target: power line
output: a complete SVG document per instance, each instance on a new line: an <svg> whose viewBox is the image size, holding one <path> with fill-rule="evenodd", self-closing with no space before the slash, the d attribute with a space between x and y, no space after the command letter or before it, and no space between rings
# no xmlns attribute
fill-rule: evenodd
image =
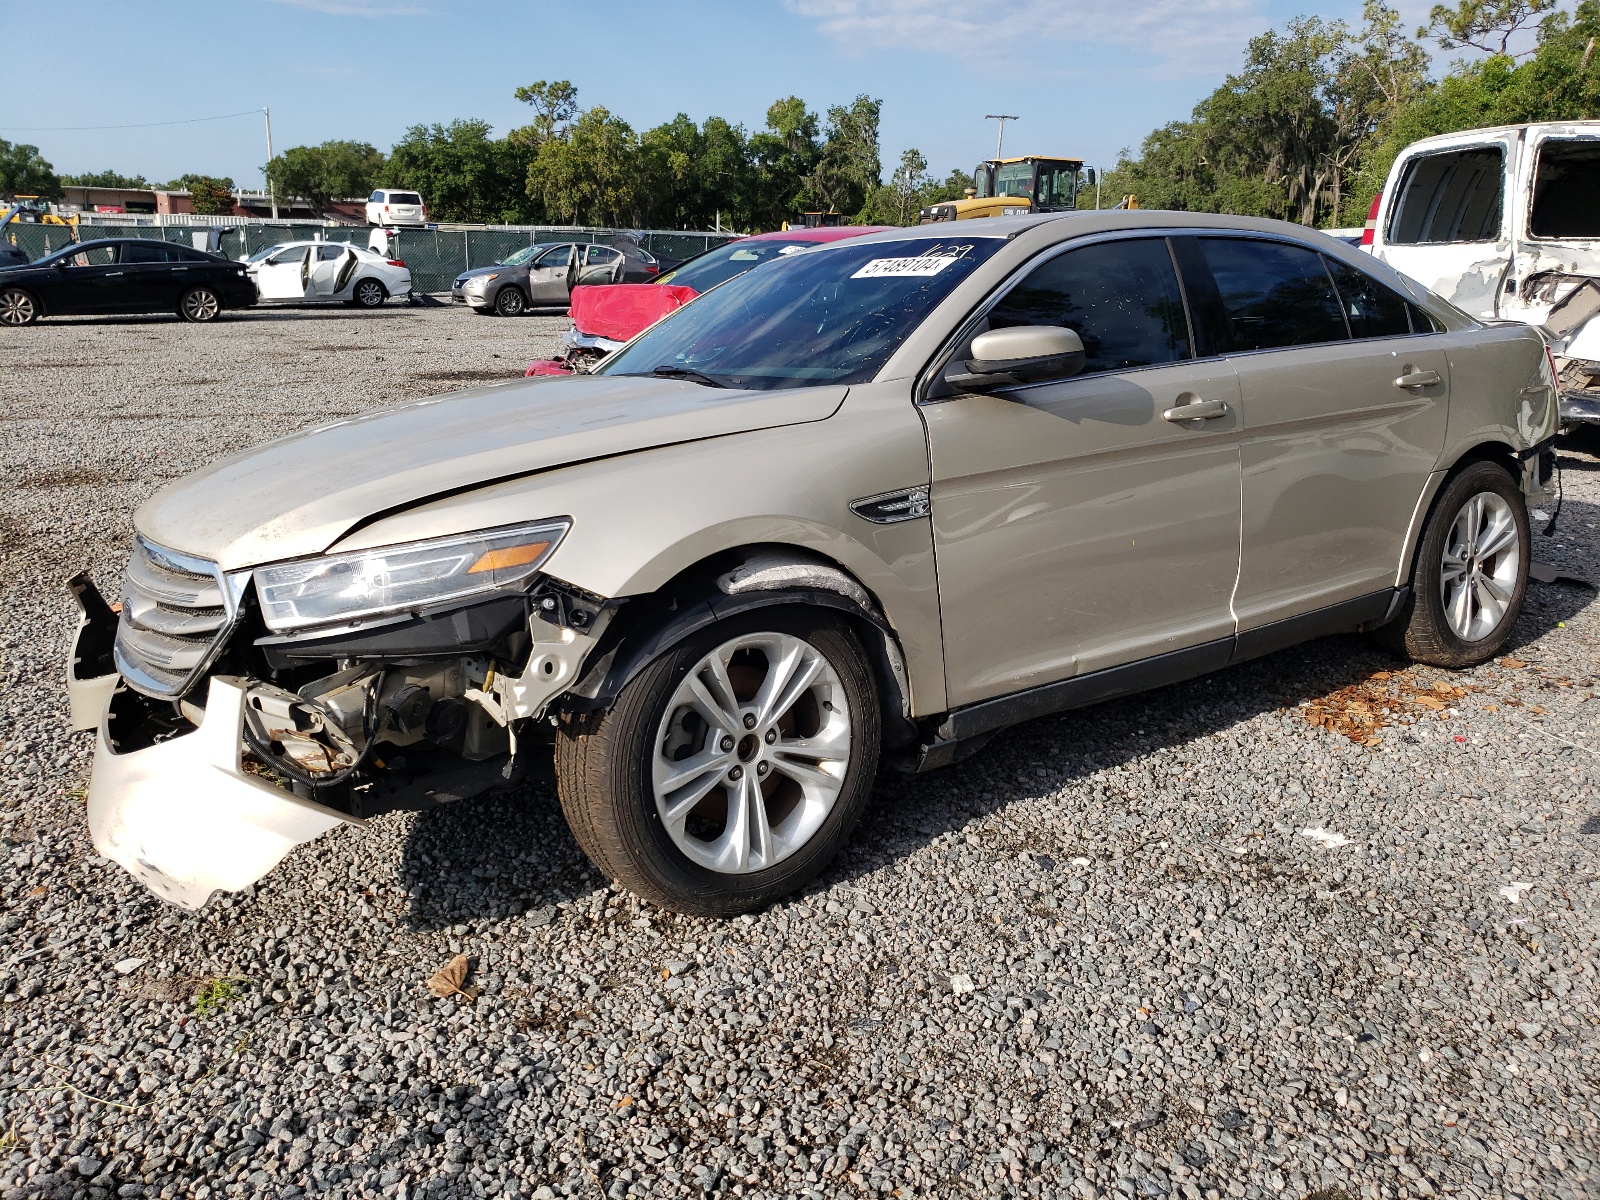
<svg viewBox="0 0 1600 1200"><path fill-rule="evenodd" d="M262 109L252 109L234 113L206 117L157 122L117 125L66 127L32 127L0 126L0 128L10 132L51 132L115 130L152 127L205 122L260 114Z"/></svg>

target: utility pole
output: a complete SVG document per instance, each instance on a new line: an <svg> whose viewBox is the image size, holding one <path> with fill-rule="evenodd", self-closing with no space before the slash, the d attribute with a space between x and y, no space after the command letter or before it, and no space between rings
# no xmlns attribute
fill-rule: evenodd
<svg viewBox="0 0 1600 1200"><path fill-rule="evenodd" d="M269 108L263 107L265 121L266 145L269 166L273 158L272 139ZM275 192L269 171L267 174L267 180L272 218L275 222L279 216Z"/></svg>
<svg viewBox="0 0 1600 1200"><path fill-rule="evenodd" d="M1004 126L1006 121L1013 121L1019 119L1017 115L997 114L987 114L984 119L993 119L999 121L997 140L996 159L1002 157L1003 139Z"/></svg>

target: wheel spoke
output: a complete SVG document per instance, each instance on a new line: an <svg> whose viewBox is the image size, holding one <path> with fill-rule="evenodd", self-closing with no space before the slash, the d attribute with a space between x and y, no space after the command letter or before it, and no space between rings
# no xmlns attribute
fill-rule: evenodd
<svg viewBox="0 0 1600 1200"><path fill-rule="evenodd" d="M1517 531L1514 521L1508 519L1502 523L1497 521L1491 529L1486 532L1480 540L1478 551L1480 559L1491 558L1515 543L1517 539Z"/></svg>
<svg viewBox="0 0 1600 1200"><path fill-rule="evenodd" d="M711 676L710 687L700 671L691 675L685 681L689 701L709 724L723 731L737 735L741 730L738 714L738 707L724 670L719 680L710 669L701 668L704 675Z"/></svg>
<svg viewBox="0 0 1600 1200"><path fill-rule="evenodd" d="M775 659L769 659L768 673L755 700L757 723L764 726L776 720L788 711L816 678L822 669L820 656L808 652L804 644L797 642Z"/></svg>
<svg viewBox="0 0 1600 1200"><path fill-rule="evenodd" d="M657 778L656 786L659 791L674 794L670 805L675 808L681 800L677 793L691 785L700 785L694 796L696 802L705 794L725 769L735 761L733 754L713 749L703 751L687 759L676 761L662 760L668 770ZM704 782L708 776L711 783Z"/></svg>
<svg viewBox="0 0 1600 1200"><path fill-rule="evenodd" d="M1512 590L1508 588L1495 577L1490 575L1482 575L1479 581L1482 591L1487 593L1499 607L1501 614L1511 602L1512 596Z"/></svg>
<svg viewBox="0 0 1600 1200"><path fill-rule="evenodd" d="M1472 588L1464 582L1455 589L1447 601L1446 612L1452 627L1459 636L1467 638L1470 628L1471 602L1470 593Z"/></svg>

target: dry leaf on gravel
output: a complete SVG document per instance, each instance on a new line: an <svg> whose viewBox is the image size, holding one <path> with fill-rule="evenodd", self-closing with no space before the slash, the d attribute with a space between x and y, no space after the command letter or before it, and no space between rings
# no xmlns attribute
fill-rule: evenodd
<svg viewBox="0 0 1600 1200"><path fill-rule="evenodd" d="M1467 694L1467 690L1443 680L1427 683L1406 672L1376 671L1357 682L1305 703L1298 710L1309 723L1346 737L1359 744L1373 746L1380 744L1378 731L1394 723L1408 724L1429 712L1440 713Z"/></svg>
<svg viewBox="0 0 1600 1200"><path fill-rule="evenodd" d="M1502 668L1509 669L1521 669L1527 665L1524 661L1513 658L1507 657L1499 660L1499 664Z"/></svg>
<svg viewBox="0 0 1600 1200"><path fill-rule="evenodd" d="M426 980L426 986L430 994L437 998L446 998L452 995L458 995L469 1001L476 1000L477 990L466 988L464 984L470 970L470 964L466 955L458 954Z"/></svg>

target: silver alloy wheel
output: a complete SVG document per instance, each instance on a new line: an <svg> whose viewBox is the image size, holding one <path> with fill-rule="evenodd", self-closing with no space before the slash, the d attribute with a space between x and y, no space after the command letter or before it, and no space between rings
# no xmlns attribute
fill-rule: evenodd
<svg viewBox="0 0 1600 1200"><path fill-rule="evenodd" d="M9 290L0 296L0 321L7 325L18 326L27 325L35 319L36 313L34 302L28 294L19 290Z"/></svg>
<svg viewBox="0 0 1600 1200"><path fill-rule="evenodd" d="M658 728L652 756L652 784L659 816L673 844L694 863L718 873L745 874L766 869L796 853L816 835L837 802L849 766L853 733L852 715L839 674L818 649L799 638L778 632L760 632L733 638L706 655L678 684Z"/></svg>
<svg viewBox="0 0 1600 1200"><path fill-rule="evenodd" d="M194 288L183 296L183 316L192 321L206 321L216 317L220 309L220 303L215 293L206 288Z"/></svg>
<svg viewBox="0 0 1600 1200"><path fill-rule="evenodd" d="M496 294L495 306L498 313L503 316L512 317L520 315L524 307L522 294L521 290L514 285L509 285Z"/></svg>
<svg viewBox="0 0 1600 1200"><path fill-rule="evenodd" d="M355 294L358 303L366 307L376 307L382 304L385 298L384 288L376 280L363 280L357 287Z"/></svg>
<svg viewBox="0 0 1600 1200"><path fill-rule="evenodd" d="M1441 594L1445 615L1453 632L1464 641L1475 642L1489 636L1501 623L1515 594L1521 565L1520 533L1510 504L1496 492L1484 491L1471 496L1458 512L1446 537L1441 564Z"/></svg>

